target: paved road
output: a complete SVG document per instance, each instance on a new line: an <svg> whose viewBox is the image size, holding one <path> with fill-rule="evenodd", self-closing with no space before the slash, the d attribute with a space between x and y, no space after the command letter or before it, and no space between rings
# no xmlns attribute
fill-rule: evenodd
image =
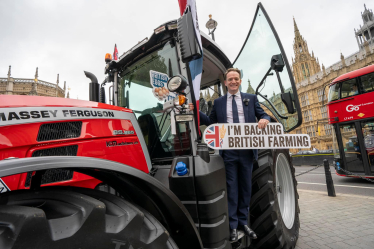
<svg viewBox="0 0 374 249"><path fill-rule="evenodd" d="M337 194L337 197L328 197L326 192L315 191L299 189L300 221L300 228L299 237L295 249L374 249L373 225L374 221L374 214L373 210L374 202L374 197L358 195Z"/></svg>
<svg viewBox="0 0 374 249"><path fill-rule="evenodd" d="M373 210L374 204L374 184L365 180L353 178L341 177L336 175L333 166L331 170L337 197L329 197L327 193L324 169L325 168L321 167L311 172L297 177L299 194L300 218L300 232L298 241L295 249L349 249L353 248L374 249L374 238L373 234L374 224L374 214ZM312 166L295 166L296 171L296 175L314 167Z"/></svg>
<svg viewBox="0 0 374 249"><path fill-rule="evenodd" d="M374 183L361 179L346 177L337 176L333 167L331 167L331 171L335 189L336 194L346 194L366 196L374 196ZM315 170L303 175L297 177L298 185L298 189L306 190L321 191L325 191L327 194L326 182L325 178L324 167L322 166ZM296 175L303 172L315 167L313 166L295 166L296 171Z"/></svg>

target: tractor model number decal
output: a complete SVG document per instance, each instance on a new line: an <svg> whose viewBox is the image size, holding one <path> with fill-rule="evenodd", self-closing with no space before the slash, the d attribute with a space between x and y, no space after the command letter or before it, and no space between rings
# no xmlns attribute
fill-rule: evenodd
<svg viewBox="0 0 374 249"><path fill-rule="evenodd" d="M134 145L139 143L136 141L132 142L128 142L122 141L123 142L115 141L106 141L106 147L114 147L119 146Z"/></svg>
<svg viewBox="0 0 374 249"><path fill-rule="evenodd" d="M113 135L131 135L135 134L134 131L122 130L113 130Z"/></svg>

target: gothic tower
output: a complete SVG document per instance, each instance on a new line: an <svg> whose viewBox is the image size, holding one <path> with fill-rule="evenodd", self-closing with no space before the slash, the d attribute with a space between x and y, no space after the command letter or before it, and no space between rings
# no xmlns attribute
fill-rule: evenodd
<svg viewBox="0 0 374 249"><path fill-rule="evenodd" d="M292 59L293 74L295 79L296 83L300 82L309 77L315 74L321 70L318 60L319 59L314 57L314 53L312 50L312 56L309 52L307 43L300 33L296 23L294 18L294 29L295 35L294 42L293 46L295 59Z"/></svg>
<svg viewBox="0 0 374 249"><path fill-rule="evenodd" d="M361 12L361 14L363 22L363 26L360 25L360 29L356 30L357 29L354 29L357 42L360 50L364 50L367 42L370 46L374 44L374 17L373 12L371 9L367 9L365 4L364 3L364 8L365 8L364 12Z"/></svg>

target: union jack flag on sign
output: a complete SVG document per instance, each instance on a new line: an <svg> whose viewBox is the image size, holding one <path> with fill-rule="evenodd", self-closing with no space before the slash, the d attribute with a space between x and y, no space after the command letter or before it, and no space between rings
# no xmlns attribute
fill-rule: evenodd
<svg viewBox="0 0 374 249"><path fill-rule="evenodd" d="M209 127L206 132L205 138L205 142L209 145L213 147L218 147L220 146L219 142L220 140L219 127L217 126L212 126L214 127Z"/></svg>

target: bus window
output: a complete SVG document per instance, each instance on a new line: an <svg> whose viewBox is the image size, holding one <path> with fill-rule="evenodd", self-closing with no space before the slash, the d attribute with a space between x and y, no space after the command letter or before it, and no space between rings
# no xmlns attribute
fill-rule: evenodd
<svg viewBox="0 0 374 249"><path fill-rule="evenodd" d="M362 88L363 92L370 92L374 90L374 73L369 73L371 74L364 75L360 77L362 85Z"/></svg>
<svg viewBox="0 0 374 249"><path fill-rule="evenodd" d="M341 98L349 97L350 96L357 95L359 93L358 90L356 79L352 79L345 81L340 84L342 84L341 89Z"/></svg>
<svg viewBox="0 0 374 249"><path fill-rule="evenodd" d="M330 88L328 97L328 101L330 102L336 100L340 99L339 98L339 94L340 84L339 83L332 85Z"/></svg>

